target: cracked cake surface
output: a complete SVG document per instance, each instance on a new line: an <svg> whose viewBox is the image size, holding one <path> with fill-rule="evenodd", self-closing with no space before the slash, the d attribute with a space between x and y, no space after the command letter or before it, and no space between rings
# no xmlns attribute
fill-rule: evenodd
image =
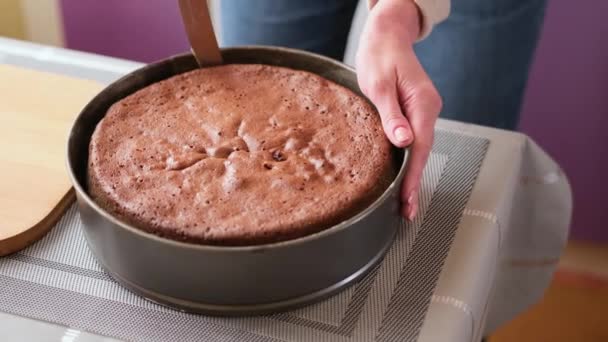
<svg viewBox="0 0 608 342"><path fill-rule="evenodd" d="M233 64L195 70L152 84L115 103L96 127L89 146L88 193L105 210L142 230L172 239L202 244L231 245L251 245L292 239L320 231L353 216L376 199L393 179L391 147L383 132L378 113L368 102L351 91L317 75L302 71L266 65Z"/></svg>

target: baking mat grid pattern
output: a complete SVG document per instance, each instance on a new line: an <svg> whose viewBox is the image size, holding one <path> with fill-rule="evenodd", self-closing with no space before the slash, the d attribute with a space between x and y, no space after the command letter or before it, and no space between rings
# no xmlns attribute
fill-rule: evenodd
<svg viewBox="0 0 608 342"><path fill-rule="evenodd" d="M157 305L131 293L117 284L102 271L90 253L80 229L81 224L75 207L71 208L54 229L42 240L20 253L0 259L0 311L46 321L120 339L135 341L345 341L416 341L438 278L488 145L487 139L438 130L431 158L427 166L421 191L421 211L417 219L409 224L404 223L398 232L395 242L382 262L358 283L323 302L290 312L260 317L238 318L219 318L188 314Z"/></svg>

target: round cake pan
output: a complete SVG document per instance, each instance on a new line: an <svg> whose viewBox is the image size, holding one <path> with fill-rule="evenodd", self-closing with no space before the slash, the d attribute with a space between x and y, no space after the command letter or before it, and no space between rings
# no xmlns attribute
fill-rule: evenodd
<svg viewBox="0 0 608 342"><path fill-rule="evenodd" d="M178 242L147 233L123 222L98 206L87 193L88 146L94 129L113 103L148 85L198 67L192 55L185 54L151 64L129 74L109 86L91 100L75 120L68 141L68 170L77 195L77 201L85 237L92 252L101 266L117 281L134 292L154 301L187 311L215 315L240 315L263 314L291 309L318 301L344 288L363 276L381 260L393 241L401 219L398 210L398 194L404 171L405 158L403 150L394 149L396 179L374 203L353 217L322 232L289 241L255 246L208 246ZM304 51L272 47L253 46L222 49L224 63L250 63L276 65L313 72L361 94L356 81L356 75L353 69L337 61Z"/></svg>

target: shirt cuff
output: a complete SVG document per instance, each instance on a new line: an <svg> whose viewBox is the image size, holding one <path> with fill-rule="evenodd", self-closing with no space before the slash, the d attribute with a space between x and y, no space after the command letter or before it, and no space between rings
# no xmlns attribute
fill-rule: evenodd
<svg viewBox="0 0 608 342"><path fill-rule="evenodd" d="M422 40L428 36L431 32L434 26L438 24L444 20L449 16L450 10L451 0L414 0L420 11L422 20L421 31L418 38L418 41Z"/></svg>
<svg viewBox="0 0 608 342"><path fill-rule="evenodd" d="M417 41L423 40L425 38L430 34L434 26L446 19L449 15L451 7L451 0L402 0L405 1L412 1L416 4L420 11L422 23L420 33ZM383 0L368 0L368 8L371 9L377 2Z"/></svg>

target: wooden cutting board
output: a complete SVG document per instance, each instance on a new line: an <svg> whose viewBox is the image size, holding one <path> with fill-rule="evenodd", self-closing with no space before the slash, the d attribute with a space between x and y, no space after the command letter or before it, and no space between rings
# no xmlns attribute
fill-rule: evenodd
<svg viewBox="0 0 608 342"><path fill-rule="evenodd" d="M103 88L99 83L0 64L0 257L17 251L36 241L52 228L75 198L66 170L66 145L70 127L74 119L87 102Z"/></svg>

